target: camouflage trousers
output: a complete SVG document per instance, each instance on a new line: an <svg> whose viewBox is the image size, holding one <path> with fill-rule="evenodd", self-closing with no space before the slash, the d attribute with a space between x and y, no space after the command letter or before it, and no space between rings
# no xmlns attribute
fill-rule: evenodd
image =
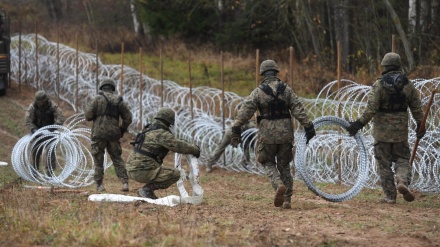
<svg viewBox="0 0 440 247"><path fill-rule="evenodd" d="M381 183L384 193L387 197L395 199L397 195L395 179L396 176L397 183L401 183L408 187L411 177L411 168L409 165L410 152L409 145L407 141L404 142L394 143L379 142L375 142L374 146L374 150L375 160L378 166ZM394 164L394 173L393 170L393 162Z"/></svg>
<svg viewBox="0 0 440 247"><path fill-rule="evenodd" d="M258 142L257 147L257 161L262 164L265 169L267 175L271 182L272 187L276 190L279 185L284 184L287 189L284 195L286 199L290 199L293 193L293 179L290 170L290 163L293 158L292 147L291 143L279 144L267 144Z"/></svg>
<svg viewBox="0 0 440 247"><path fill-rule="evenodd" d="M160 189L165 189L176 183L180 178L180 171L176 169L161 166L157 169L149 170L139 170L129 171L128 174L129 178L141 183L145 183L147 185L154 185L155 188Z"/></svg>
<svg viewBox="0 0 440 247"><path fill-rule="evenodd" d="M95 164L95 168L94 181L102 181L104 177L104 155L106 149L113 163L117 177L124 183L128 182L128 177L124 162L121 156L122 152L121 146L119 141L93 141L91 146L92 150L92 154L94 159Z"/></svg>
<svg viewBox="0 0 440 247"><path fill-rule="evenodd" d="M38 172L40 165L40 160L44 149L40 147L47 139L43 138L35 144L35 148L32 151L33 162L33 166ZM51 172L55 171L56 165L55 150L52 150L54 151L50 153L50 157L44 157L46 170L49 176L50 172ZM46 154L47 154L49 150L47 148L46 150ZM50 163L48 162L49 160L50 158Z"/></svg>
<svg viewBox="0 0 440 247"><path fill-rule="evenodd" d="M212 155L208 160L207 165L208 166L212 167L218 160L224 152L226 148L230 145L232 134L232 133L231 129L227 129L221 141L218 145L214 151ZM244 142L244 151L245 161L249 162L250 160L249 147L248 149L249 143L250 142L246 142L245 144Z"/></svg>

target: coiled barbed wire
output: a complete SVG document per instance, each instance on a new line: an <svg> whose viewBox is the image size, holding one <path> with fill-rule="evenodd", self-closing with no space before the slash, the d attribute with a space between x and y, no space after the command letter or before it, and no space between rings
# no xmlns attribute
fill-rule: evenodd
<svg viewBox="0 0 440 247"><path fill-rule="evenodd" d="M14 147L11 157L11 161L13 168L18 175L25 180L42 184L51 184L52 186L73 188L87 186L93 183L94 163L93 157L89 150L90 144L90 129L80 125L84 120L84 114L76 114L67 119L64 126L56 125L51 125L40 128L35 133L26 135L19 140ZM32 154L37 150L42 150L40 161L40 170L37 169L37 166ZM107 161L107 154L104 157L104 164L106 169L112 164ZM52 164L50 156L55 155L56 164ZM46 168L46 172L40 171ZM56 167L53 171L51 167Z"/></svg>
<svg viewBox="0 0 440 247"><path fill-rule="evenodd" d="M191 100L189 89L167 79L163 83L163 105L177 111L174 132L179 137L199 145L202 151L199 161L203 165L223 135L221 115L225 117L226 129L232 125L234 115L243 98L231 92L225 92L225 111L221 106L221 90L205 87L193 88ZM75 49L59 44L59 65L60 87L56 86L57 64L57 44L38 35L38 51L35 45L35 34L22 35L22 58L20 64L18 57L18 35L11 38L11 79L18 81L18 68L27 73L21 73L21 80L36 87L37 83L47 92L54 96L59 91L60 98L67 102L77 111L82 112L85 104L75 107L76 53ZM366 106L367 96L372 86L362 85L349 80L341 80L342 87L337 88L337 81L330 82L321 90L316 99L300 99L312 120L324 116L339 116L350 121L356 119ZM439 117L436 113L439 109L439 96L436 95L427 120L427 132L419 147L413 166L411 188L427 192L440 192L439 173L439 142ZM161 100L161 82L147 76L128 66L124 66L123 96L133 113L133 123L128 130L133 133L137 133L137 127L150 121L159 108ZM79 102L88 102L96 93L96 77L111 77L120 83L121 65L105 65L93 54L78 52L78 94ZM265 174L259 163L255 162L254 145L244 145L240 148L229 147L225 150L226 160L219 159L216 165L225 169L249 172L257 174ZM369 173L370 177L365 186L376 187L378 177L372 156L371 123L362 129L371 164ZM412 80L421 95L423 104L429 100L430 89L439 85L440 78ZM411 146L415 139L415 122L411 119L409 123L409 141ZM243 166L243 147L249 148L252 155L251 162ZM331 175L317 174L312 178L326 182L335 182ZM328 137L320 138L321 134L319 130L317 138L322 146L331 145L334 140ZM139 84L141 77L143 86L142 97L142 120L139 111L140 95ZM342 178L344 184L354 184L353 175ZM295 132L297 136L303 134L303 129L296 121ZM330 164L321 172L334 173L334 164ZM36 81L35 52L38 52L38 80ZM342 150L349 150L349 142L343 142ZM188 110L192 104L195 108L192 115ZM342 167L353 161L344 159Z"/></svg>
<svg viewBox="0 0 440 247"><path fill-rule="evenodd" d="M354 136L355 142L353 142L353 138L344 135L339 131L332 127L332 125L344 127L348 127L349 123L345 120L337 117L325 116L312 121L316 129L324 128L317 137L311 140L307 147L305 133L298 138L295 159L296 168L301 177L309 188L316 194L321 196L325 199L334 202L340 202L348 200L357 195L363 188L368 178L370 164L368 151L362 137L359 133ZM350 184L353 186L348 191L336 195L327 193L319 189L314 183L323 181L328 182L329 180L334 183L341 182L338 177L337 168L337 163L341 163L341 171L343 179L347 179L346 184ZM329 139L334 141L323 143L321 139ZM350 145L339 145L343 142Z"/></svg>

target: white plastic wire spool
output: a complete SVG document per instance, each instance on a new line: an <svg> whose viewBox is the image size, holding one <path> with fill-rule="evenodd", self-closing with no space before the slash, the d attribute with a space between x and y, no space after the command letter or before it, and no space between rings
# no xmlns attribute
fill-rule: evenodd
<svg viewBox="0 0 440 247"><path fill-rule="evenodd" d="M362 136L359 132L355 136L356 143L350 143L357 145L357 149L342 150L341 154L342 161L338 159L338 150L336 142L337 138L341 138L343 143L353 138L346 138L342 135L340 135L329 129L327 134L326 126L333 125L344 127L348 127L349 123L343 119L336 117L328 116L324 116L313 121L315 128L317 131L317 136L312 139L307 146L305 132L297 138L297 147L295 157L296 168L302 178L310 190L316 194L329 201L336 202L340 202L348 200L357 195L362 189L368 177L369 169L369 165L368 152L364 144ZM334 164L335 158L345 166L341 166L344 178L352 176L353 173L357 173L357 177L351 189L343 193L335 195L324 192L315 186L310 175L313 174L315 179L320 174L327 174L329 171L327 164L331 159L330 163ZM319 140L322 138L327 138L332 135L333 144L321 149ZM327 170L323 173L319 173L322 169ZM337 175L333 174L333 178L337 179ZM318 131L319 128L323 128L325 130ZM357 169L352 170L355 166ZM322 158L325 160L318 160ZM332 165L333 169L336 167Z"/></svg>
<svg viewBox="0 0 440 247"><path fill-rule="evenodd" d="M181 173L181 177L176 184L180 194L180 196L173 195L169 195L165 197L154 199L139 197L129 196L117 194L94 194L89 196L87 200L101 202L99 201L114 202L126 202L143 201L154 204L174 207L180 204L191 204L198 205L202 203L203 199L203 190L199 183L199 174L198 163L196 158L190 155L182 155L177 153L175 155L175 166ZM181 161L182 156L185 156L188 164L189 164L189 175L182 167ZM185 187L185 182L189 181L192 191L191 197Z"/></svg>
<svg viewBox="0 0 440 247"><path fill-rule="evenodd" d="M199 175L198 162L196 158L190 155L184 155L189 166L189 174L183 169L181 160L182 156L181 154L175 153L175 168L179 170L181 174L181 178L176 183L177 187L182 198L187 198L186 201L191 201L195 204L200 204L202 201L204 192L202 188L199 183ZM185 181L188 181L191 186L192 192L191 197L185 187Z"/></svg>

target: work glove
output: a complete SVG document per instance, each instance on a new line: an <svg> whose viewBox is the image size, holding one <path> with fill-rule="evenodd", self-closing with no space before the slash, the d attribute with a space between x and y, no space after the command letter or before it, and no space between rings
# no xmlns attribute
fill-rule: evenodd
<svg viewBox="0 0 440 247"><path fill-rule="evenodd" d="M238 147L238 145L242 142L241 137L241 127L239 126L233 126L232 128L231 139L230 144L234 147Z"/></svg>
<svg viewBox="0 0 440 247"><path fill-rule="evenodd" d="M416 135L418 139L422 139L426 133L426 130L425 126L420 126L422 125L420 121L419 123L417 123Z"/></svg>
<svg viewBox="0 0 440 247"><path fill-rule="evenodd" d="M313 123L309 123L311 124L307 127L305 127L306 137L307 138L306 145L307 145L312 138L316 135L315 129Z"/></svg>
<svg viewBox="0 0 440 247"><path fill-rule="evenodd" d="M122 138L124 134L124 133L128 130L122 127L120 127L121 138Z"/></svg>
<svg viewBox="0 0 440 247"><path fill-rule="evenodd" d="M197 149L196 153L193 155L197 158L199 158L201 153L200 147L197 145L196 144Z"/></svg>
<svg viewBox="0 0 440 247"><path fill-rule="evenodd" d="M358 120L354 121L356 122L349 122L350 124L349 126L345 128L348 131L350 136L355 136L357 132L365 126L366 125L362 123Z"/></svg>

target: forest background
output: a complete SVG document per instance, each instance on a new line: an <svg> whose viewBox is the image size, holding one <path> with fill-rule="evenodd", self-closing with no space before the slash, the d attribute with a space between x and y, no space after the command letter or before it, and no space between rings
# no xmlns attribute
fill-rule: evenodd
<svg viewBox="0 0 440 247"><path fill-rule="evenodd" d="M189 85L188 63L191 59L191 79L196 86L208 86L220 88L220 53L224 53L226 90L235 92L244 97L255 87L255 71L261 60L274 59L281 69L280 78L286 81L293 80L293 88L300 96L313 97L329 82L337 79L338 41L340 45L340 55L341 77L363 84L371 85L380 74L380 61L384 54L392 50L392 36L395 35L395 51L401 55L410 78L432 78L438 76L440 56L440 27L439 23L440 0L410 0L406 1L390 0L375 1L323 0L121 0L85 0L79 1L57 0L2 0L1 7L9 14L11 34L17 34L21 27L21 33L38 33L50 41L63 43L74 48L78 44L81 51L97 53L104 63L121 64L121 50L124 43L125 63L139 69L139 51L142 47L144 72L155 79L160 78L159 55L164 55L164 79L175 81L182 85ZM290 47L293 51L293 65L290 69ZM258 50L259 61L255 62Z"/></svg>

